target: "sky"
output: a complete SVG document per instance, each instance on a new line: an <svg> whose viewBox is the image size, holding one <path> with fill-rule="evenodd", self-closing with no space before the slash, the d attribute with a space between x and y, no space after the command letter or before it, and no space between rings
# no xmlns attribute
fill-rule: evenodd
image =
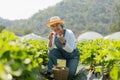
<svg viewBox="0 0 120 80"><path fill-rule="evenodd" d="M30 17L36 13L40 10L42 10L50 6L53 6L57 3L63 0L0 0L0 17L4 19L14 20L25 19L29 18Z"/></svg>

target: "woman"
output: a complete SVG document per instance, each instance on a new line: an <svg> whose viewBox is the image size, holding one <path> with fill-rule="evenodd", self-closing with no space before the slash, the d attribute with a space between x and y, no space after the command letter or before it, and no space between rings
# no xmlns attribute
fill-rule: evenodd
<svg viewBox="0 0 120 80"><path fill-rule="evenodd" d="M65 29L63 25L64 21L65 20L61 20L58 16L55 16L50 18L50 22L47 23L48 27L51 28L52 32L51 31L48 37L49 41L48 45L49 53L48 57L49 55L48 69L48 73L52 73L52 69L54 65L57 65L57 59L65 59L66 61L66 65L69 69L69 77L74 77L76 72L79 61L79 53L80 55L78 48L77 50L76 41L74 34L71 30L67 29ZM55 46L57 47L54 47Z"/></svg>

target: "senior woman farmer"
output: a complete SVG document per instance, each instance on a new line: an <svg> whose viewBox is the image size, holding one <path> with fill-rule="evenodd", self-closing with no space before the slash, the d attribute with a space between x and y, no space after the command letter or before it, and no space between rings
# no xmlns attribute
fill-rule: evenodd
<svg viewBox="0 0 120 80"><path fill-rule="evenodd" d="M76 45L76 41L74 33L70 30L69 29L65 29L63 23L64 25L64 20L61 20L60 17L56 16L54 16L50 18L50 22L47 23L47 26L53 31L51 32L50 33L48 37L49 41L48 45L49 53L48 52L49 56L48 54L49 59L48 64L48 70L47 74L48 74L52 73L52 69L54 65L57 65L57 59L65 59L66 61L66 65L69 69L69 77L74 77L76 72L79 61L79 54L80 54L78 49ZM57 47L54 47L55 46Z"/></svg>

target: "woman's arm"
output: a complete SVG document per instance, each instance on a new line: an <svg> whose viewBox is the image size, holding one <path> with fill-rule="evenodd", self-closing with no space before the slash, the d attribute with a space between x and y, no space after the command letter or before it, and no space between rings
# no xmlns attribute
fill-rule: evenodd
<svg viewBox="0 0 120 80"><path fill-rule="evenodd" d="M52 32L51 32L48 37L49 40L48 45L48 49L51 50L54 48L54 38L55 34Z"/></svg>

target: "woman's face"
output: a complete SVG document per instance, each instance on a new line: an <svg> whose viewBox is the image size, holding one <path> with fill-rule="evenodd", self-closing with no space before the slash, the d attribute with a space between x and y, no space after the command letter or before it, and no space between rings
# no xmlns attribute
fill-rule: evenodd
<svg viewBox="0 0 120 80"><path fill-rule="evenodd" d="M63 34L63 29L60 23L55 23L57 24L54 24L50 26L53 31L58 34L61 35Z"/></svg>

